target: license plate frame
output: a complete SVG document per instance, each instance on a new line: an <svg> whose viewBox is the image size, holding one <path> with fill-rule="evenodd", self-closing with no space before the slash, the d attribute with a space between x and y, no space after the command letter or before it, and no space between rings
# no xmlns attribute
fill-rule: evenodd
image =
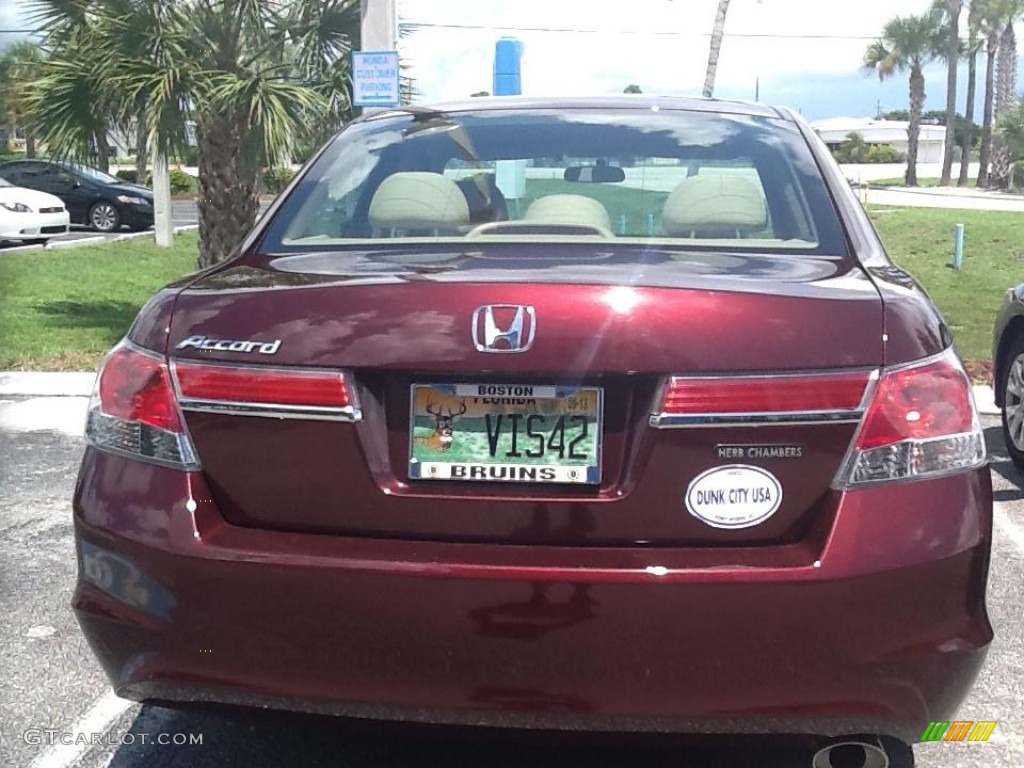
<svg viewBox="0 0 1024 768"><path fill-rule="evenodd" d="M415 382L410 385L408 479L424 481L534 483L549 485L566 484L591 487L600 486L604 435L604 389L598 386L577 384L568 385L447 382ZM559 454L553 464L549 460L555 452Z"/></svg>

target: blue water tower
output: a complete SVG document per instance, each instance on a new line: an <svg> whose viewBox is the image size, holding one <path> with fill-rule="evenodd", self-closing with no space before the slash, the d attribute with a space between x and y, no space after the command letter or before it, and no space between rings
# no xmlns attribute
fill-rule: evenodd
<svg viewBox="0 0 1024 768"><path fill-rule="evenodd" d="M493 85L492 94L497 95L521 95L521 60L523 48L522 42L515 38L509 37L503 37L496 42L493 75Z"/></svg>

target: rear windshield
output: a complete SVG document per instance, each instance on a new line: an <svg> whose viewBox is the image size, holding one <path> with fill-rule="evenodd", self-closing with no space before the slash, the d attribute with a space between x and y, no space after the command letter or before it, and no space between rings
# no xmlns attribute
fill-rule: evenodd
<svg viewBox="0 0 1024 768"><path fill-rule="evenodd" d="M846 252L841 228L811 152L796 126L784 119L670 110L623 109L619 110L416 112L358 123L343 132L309 170L273 218L260 247L266 253L320 252L355 245L378 248L405 243L457 242L460 248L494 242L556 242L636 244L693 249L842 257Z"/></svg>

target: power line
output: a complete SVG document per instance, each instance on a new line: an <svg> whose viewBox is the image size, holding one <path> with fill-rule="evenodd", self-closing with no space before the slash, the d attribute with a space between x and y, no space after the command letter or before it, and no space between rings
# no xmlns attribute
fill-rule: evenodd
<svg viewBox="0 0 1024 768"><path fill-rule="evenodd" d="M398 26L404 30L415 31L421 29L450 29L513 32L576 33L585 34L612 34L670 36L710 37L712 33L691 31L685 33L669 30L648 30L626 29L612 30L558 27L530 27L475 24L464 24L406 21L401 21ZM734 33L726 32L724 37L759 39L847 40L870 41L878 39L878 35L797 34L767 33Z"/></svg>

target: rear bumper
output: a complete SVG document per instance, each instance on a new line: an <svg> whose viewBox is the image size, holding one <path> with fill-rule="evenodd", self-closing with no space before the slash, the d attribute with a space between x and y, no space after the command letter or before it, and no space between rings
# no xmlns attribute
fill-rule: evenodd
<svg viewBox="0 0 1024 768"><path fill-rule="evenodd" d="M988 470L901 487L893 504L878 505L893 489L846 493L817 563L774 568L686 567L687 551L494 546L366 540L244 529L227 525L210 502L201 477L146 466L88 450L75 503L80 579L73 603L82 627L117 691L128 698L232 703L381 718L521 727L840 735L871 731L916 741L930 720L950 719L973 682L993 634L983 605L992 525ZM185 506L190 494L199 507L191 514Z"/></svg>

